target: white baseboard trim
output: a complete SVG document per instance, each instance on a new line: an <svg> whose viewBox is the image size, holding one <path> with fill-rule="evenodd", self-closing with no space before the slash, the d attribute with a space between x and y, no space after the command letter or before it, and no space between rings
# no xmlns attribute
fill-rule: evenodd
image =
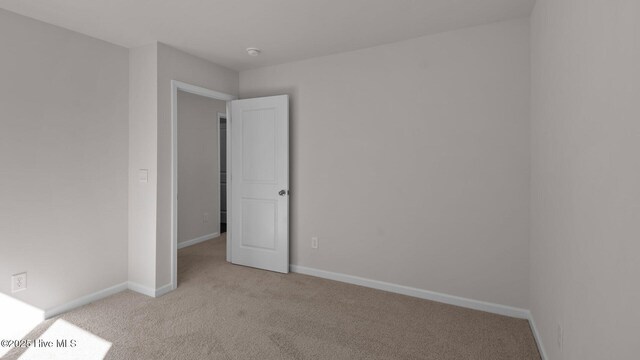
<svg viewBox="0 0 640 360"><path fill-rule="evenodd" d="M529 312L529 318L528 318L531 329L535 340L542 360L547 360L548 358L545 349L543 345L542 339L538 331L535 321L531 312Z"/></svg>
<svg viewBox="0 0 640 360"><path fill-rule="evenodd" d="M343 282L352 284L391 292L443 303L512 317L524 319L529 319L529 310L492 303L465 298L411 287L344 274L315 269L291 264L289 269L293 272Z"/></svg>
<svg viewBox="0 0 640 360"><path fill-rule="evenodd" d="M209 234L189 240L181 242L178 243L177 248L180 249L200 243L217 237L220 235L219 232L214 232L216 233Z"/></svg>
<svg viewBox="0 0 640 360"><path fill-rule="evenodd" d="M58 306L45 310L44 311L44 319L48 319L82 306L115 294L128 289L152 297L159 297L173 290L171 284L168 284L156 289L152 289L136 283L128 281L130 282L124 282L79 298Z"/></svg>
<svg viewBox="0 0 640 360"><path fill-rule="evenodd" d="M150 297L155 297L155 289L139 284L135 282L129 281L128 284L128 289L139 293Z"/></svg>
<svg viewBox="0 0 640 360"><path fill-rule="evenodd" d="M45 320L55 316L69 311L82 306L96 301L120 292L125 290L129 287L127 282L124 282L113 286L93 293L79 298L58 306L48 309L44 310L44 314Z"/></svg>
<svg viewBox="0 0 640 360"><path fill-rule="evenodd" d="M172 284L168 284L155 289L133 282L129 281L128 284L128 289L150 297L158 297L164 295L172 290Z"/></svg>
<svg viewBox="0 0 640 360"><path fill-rule="evenodd" d="M155 297L159 297L171 291L172 291L172 285L173 284L169 283L155 290Z"/></svg>

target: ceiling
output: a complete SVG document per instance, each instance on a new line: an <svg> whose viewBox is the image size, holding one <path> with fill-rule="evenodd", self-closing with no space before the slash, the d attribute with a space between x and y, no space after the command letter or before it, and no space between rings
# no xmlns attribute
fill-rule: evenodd
<svg viewBox="0 0 640 360"><path fill-rule="evenodd" d="M130 48L144 45L159 41L213 62L239 71L259 67L348 51L404 40L434 33L525 16L530 13L536 0L0 0L1 8ZM264 51L260 57L248 57L246 47L258 47Z"/></svg>

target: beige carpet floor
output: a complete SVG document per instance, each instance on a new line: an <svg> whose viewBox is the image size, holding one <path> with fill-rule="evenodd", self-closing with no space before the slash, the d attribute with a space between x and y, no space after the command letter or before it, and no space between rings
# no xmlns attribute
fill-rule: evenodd
<svg viewBox="0 0 640 360"><path fill-rule="evenodd" d="M25 338L37 338L58 319L63 319L112 343L106 359L444 359L517 359L521 360L540 359L528 322L511 318L298 274L281 274L233 265L225 261L225 236L180 250L179 255L179 287L175 292L153 299L128 290L44 322ZM5 359L18 359L24 349L14 349L6 355Z"/></svg>

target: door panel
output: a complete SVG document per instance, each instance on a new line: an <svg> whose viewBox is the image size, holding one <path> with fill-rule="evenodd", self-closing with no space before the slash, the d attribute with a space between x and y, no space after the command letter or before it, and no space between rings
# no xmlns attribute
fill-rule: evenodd
<svg viewBox="0 0 640 360"><path fill-rule="evenodd" d="M231 101L231 108L231 180L231 223L232 263L285 273L289 271L288 203L289 170L288 121L288 96L279 96ZM285 190L284 195L280 195L281 190Z"/></svg>
<svg viewBox="0 0 640 360"><path fill-rule="evenodd" d="M272 184L276 183L276 173L277 167L276 160L276 128L275 113L274 109L261 109L257 110L246 111L242 114L243 118L243 139L242 143L243 159L243 181L248 182Z"/></svg>
<svg viewBox="0 0 640 360"><path fill-rule="evenodd" d="M242 209L243 227L243 235L241 242L243 247L250 247L271 250L276 250L277 225L276 221L270 221L277 218L277 201L256 199L243 199Z"/></svg>

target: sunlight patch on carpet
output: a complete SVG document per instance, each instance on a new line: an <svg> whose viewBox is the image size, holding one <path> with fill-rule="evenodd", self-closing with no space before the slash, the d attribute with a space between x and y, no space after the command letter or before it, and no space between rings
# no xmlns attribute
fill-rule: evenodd
<svg viewBox="0 0 640 360"><path fill-rule="evenodd" d="M0 339L5 340L21 340L35 327L44 320L44 313L43 311L4 294L0 293ZM0 357L4 356L12 348L8 346L2 346L0 349Z"/></svg>
<svg viewBox="0 0 640 360"><path fill-rule="evenodd" d="M19 359L26 360L46 359L51 360L63 359L68 360L103 360L111 347L112 343L105 340L62 319L57 319L39 338L35 340L36 345L29 348Z"/></svg>

